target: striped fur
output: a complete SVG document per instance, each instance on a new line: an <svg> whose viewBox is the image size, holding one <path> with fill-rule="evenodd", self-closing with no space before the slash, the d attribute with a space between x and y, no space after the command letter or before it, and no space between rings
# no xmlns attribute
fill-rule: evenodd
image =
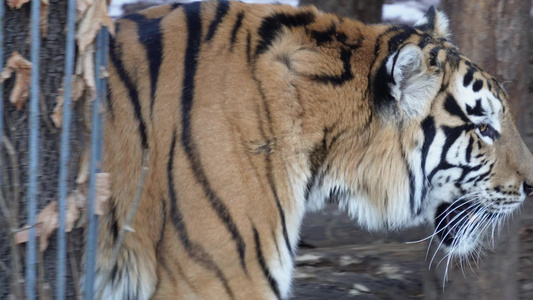
<svg viewBox="0 0 533 300"><path fill-rule="evenodd" d="M447 39L447 19L432 8L414 27L391 25L365 25L357 21L323 13L312 7L296 8L279 5L254 5L237 2L215 1L168 5L146 10L117 20L117 35L110 40L109 93L105 130L104 169L110 173L112 196L100 221L97 284L109 273L112 279L105 284L104 299L285 299L289 297L299 229L306 210L320 209L328 202L337 203L363 226L373 229L401 228L424 222L435 223L436 234L451 255L467 255L479 248L485 228L509 213L530 193L533 180L533 158L521 140L511 118L506 97L497 82L462 55ZM110 265L111 250L131 204L141 168L142 152L150 148L149 169L132 232L127 235L116 265Z"/></svg>

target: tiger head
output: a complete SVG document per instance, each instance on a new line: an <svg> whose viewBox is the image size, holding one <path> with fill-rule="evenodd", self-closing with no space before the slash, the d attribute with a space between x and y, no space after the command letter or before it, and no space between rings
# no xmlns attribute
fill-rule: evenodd
<svg viewBox="0 0 533 300"><path fill-rule="evenodd" d="M466 255L477 249L488 231L494 232L495 227L521 205L525 198L533 193L533 157L521 138L514 123L506 94L497 81L460 53L457 48L446 40L448 33L448 20L444 14L431 8L421 20L415 24L416 38L402 44L384 61L382 73L388 76L388 89L383 90L389 95L380 95L381 90L374 94L392 101L381 103L382 115L397 114L394 119L400 130L402 150L407 161L410 189L410 208L415 215L419 215L435 225L435 234L448 251L456 255ZM420 124L420 128L412 129L413 120Z"/></svg>
<svg viewBox="0 0 533 300"><path fill-rule="evenodd" d="M320 176L322 184L322 197L337 203L363 226L372 229L405 227L429 222L435 226L434 236L440 239L440 247L446 248L452 256L467 256L481 247L489 232L521 205L526 197L533 193L533 157L521 138L512 117L506 93L497 81L461 54L457 48L448 41L448 20L443 13L431 8L415 26L394 26L380 30L375 49L386 49L390 51L376 51L376 61L371 68L369 80L373 117L366 129L359 131L359 142L349 142L345 149L325 160L327 165L348 165L343 169L328 173L327 168ZM358 154L348 154L352 148ZM339 139L348 135L344 132Z"/></svg>

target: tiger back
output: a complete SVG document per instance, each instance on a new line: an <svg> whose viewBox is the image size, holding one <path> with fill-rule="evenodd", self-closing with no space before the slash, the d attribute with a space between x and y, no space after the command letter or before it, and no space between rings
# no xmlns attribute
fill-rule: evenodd
<svg viewBox="0 0 533 300"><path fill-rule="evenodd" d="M362 226L371 229L398 229L426 222L434 223L437 236L451 256L467 256L482 245L485 228L510 214L533 190L533 158L520 138L509 111L506 95L497 82L447 42L447 18L433 8L414 26L366 25L354 20L320 12L313 7L296 8L282 5L261 5L227 1L210 1L159 6L117 20L116 35L110 41L108 106L106 115L103 169L111 174L111 195L100 221L96 287L104 287L103 299L285 299L289 297L300 227L306 211L320 209L327 203L336 203ZM149 149L148 171L138 208L115 265L111 265L111 251L132 204L145 150Z"/></svg>

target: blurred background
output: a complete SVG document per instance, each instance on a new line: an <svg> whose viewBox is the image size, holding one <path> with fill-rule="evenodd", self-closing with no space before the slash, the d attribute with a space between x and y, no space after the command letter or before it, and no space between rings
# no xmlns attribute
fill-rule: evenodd
<svg viewBox="0 0 533 300"><path fill-rule="evenodd" d="M346 215L334 207L327 207L323 212L310 214L305 219L297 259L292 299L533 299L533 204L529 198L519 214L505 226L493 247L486 249L480 259L451 265L447 280L444 278L445 260L441 263L442 253L433 253L438 245L427 241L413 243L431 234L431 228L421 227L399 232L369 233L358 229ZM288 0L284 1L243 1L261 3L278 2L294 5L314 5L323 10L355 18L367 23L387 22L412 24L421 18L431 4L449 14L452 40L463 53L500 81L509 94L514 116L525 141L533 150L533 63L532 30L533 1L529 0L328 0ZM46 10L40 16L46 16L47 24L41 47L41 111L43 115L40 126L41 131L40 164L42 171L39 190L39 210L57 198L57 178L59 131L53 117L62 82L65 36L66 0L45 0ZM27 108L18 109L7 101L16 83L12 78L4 81L4 147L1 154L6 163L1 170L8 181L2 183L3 193L19 204L16 213L19 217L15 225L0 223L0 299L16 299L22 297L14 292L21 279L17 274L23 269L13 258L13 250L21 247L19 261L23 263L24 245L11 245L8 228L18 227L26 222L25 199L28 164ZM30 8L26 1L11 0L6 2L6 13L3 23L5 62L8 54L16 51L29 58L29 40ZM72 125L73 138L69 180L70 186L74 186L84 153L83 149L87 143L86 107L88 102L79 101L74 103L75 118ZM68 277L67 298L76 298L80 293L78 284L81 272L81 257L83 241L83 219L68 234ZM39 299L52 299L54 294L56 242L52 237L46 250L39 252ZM114 18L157 4L188 1L142 0L111 0L109 15ZM101 0L80 0L77 5L96 2ZM15 174L21 180L13 181Z"/></svg>

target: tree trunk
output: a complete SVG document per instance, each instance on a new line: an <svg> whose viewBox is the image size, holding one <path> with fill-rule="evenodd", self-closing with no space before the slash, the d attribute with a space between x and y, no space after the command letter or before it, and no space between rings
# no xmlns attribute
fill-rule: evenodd
<svg viewBox="0 0 533 300"><path fill-rule="evenodd" d="M56 104L56 98L63 81L67 1L59 0L50 0L48 11L48 23L46 35L41 39L40 58L40 111L38 195L38 211L50 202L58 199L59 149L61 129L54 126L50 117ZM20 228L26 224L27 214L26 207L27 199L28 166L29 106L27 102L19 111L8 100L15 81L15 75L4 82L3 104L4 110L4 142L0 152L2 157L0 190L12 213L18 217L15 227ZM10 9L6 4L4 23L4 63L12 53L17 50L25 59L30 60L31 37L30 32L30 3L26 3L19 9ZM0 225L0 261L10 269L0 268L0 299L6 299L10 293L18 299L24 299L13 287L17 284L13 278L17 278L15 266L18 262L22 269L18 273L19 278L24 279L25 251L24 243L17 246L19 261L15 261L9 241L11 225L1 220ZM37 282L39 297L51 299L55 296L56 234L50 237L50 244L44 253L38 253ZM73 184L77 172L77 168L84 139L85 130L82 116L83 102L73 103L73 117L71 129L71 150L69 174L69 187ZM76 298L77 278L77 270L81 270L81 265L74 266L70 265L73 255L80 262L83 235L80 229L76 229L67 238L68 243L67 288L66 297ZM13 202L20 198L18 211L13 210ZM15 185L18 180L20 187L20 194L16 190ZM13 145L14 153L9 153L9 144Z"/></svg>
<svg viewBox="0 0 533 300"><path fill-rule="evenodd" d="M527 105L529 77L528 69L530 14L531 1L479 0L468 1L456 0L442 0L442 9L449 15L453 41L464 54L499 81L507 92L512 112L519 124L523 124L525 115L523 108ZM473 262L473 271L468 264L463 262L464 271L457 265L450 265L449 278L443 290L443 272L445 261L438 267L433 263L431 274L426 279L426 299L518 299L517 270L519 243L518 234L518 217L510 220L509 224L501 229L501 235L497 236L493 250L487 250L479 262ZM438 254L435 260L438 264L443 254Z"/></svg>
<svg viewBox="0 0 533 300"><path fill-rule="evenodd" d="M332 0L328 1L312 0L300 0L300 6L309 5L314 5L318 8L326 12L334 13L340 15L354 18L365 23L377 23L381 22L382 16L382 6L385 0Z"/></svg>

